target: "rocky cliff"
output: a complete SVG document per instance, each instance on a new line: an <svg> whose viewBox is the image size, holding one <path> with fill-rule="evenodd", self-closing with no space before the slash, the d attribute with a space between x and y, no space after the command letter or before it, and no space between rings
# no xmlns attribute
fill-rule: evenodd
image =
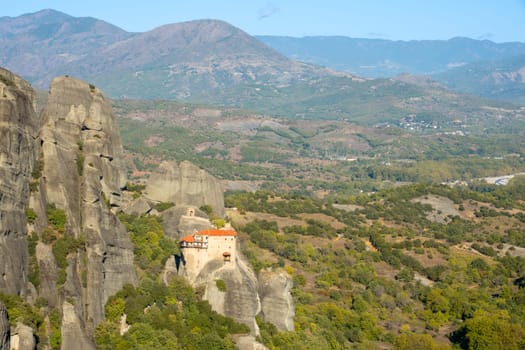
<svg viewBox="0 0 525 350"><path fill-rule="evenodd" d="M7 310L4 304L0 301L0 349L9 349L10 347L10 328Z"/></svg>
<svg viewBox="0 0 525 350"><path fill-rule="evenodd" d="M172 202L179 206L190 205L198 207L205 205L210 205L213 209L214 213L220 216L224 216L224 201L223 188L220 181L202 169L185 160L179 164L173 161L166 161L160 164L156 172L151 175L146 187L146 196L154 201L163 202Z"/></svg>
<svg viewBox="0 0 525 350"><path fill-rule="evenodd" d="M259 335L259 330L254 318L261 310L258 288L257 279L252 269L245 262L238 258L235 262L225 264L219 261L219 265L214 261L207 264L197 277L195 283L206 286L204 297L210 304L214 310L222 314L233 318L239 322L248 325L253 335ZM217 286L217 280L223 280L225 285L225 290L220 290Z"/></svg>
<svg viewBox="0 0 525 350"><path fill-rule="evenodd" d="M34 159L34 141L37 131L37 118L34 110L33 91L27 82L8 71L0 68L0 276L0 291L24 296L26 293L28 260L28 254L26 236L26 211L29 195L29 186Z"/></svg>
<svg viewBox="0 0 525 350"><path fill-rule="evenodd" d="M121 190L126 184L125 171L121 158L122 148L118 131L109 102L97 88L82 81L67 77L53 79L47 105L42 112L40 134L40 157L43 164L38 193L34 194L31 201L38 218L36 227L47 227L40 232L41 241L37 247L42 280L53 279L53 257L51 253L61 239L75 244L68 245L75 247L66 252L67 264L65 281L57 281L57 285L64 284L60 289L50 290L52 284L42 290L42 296L48 298L49 305L58 305L62 310L62 349L75 345L76 349L93 349L92 334L94 327L104 319L104 305L109 296L120 290L125 283L137 283L133 265L133 247L126 231L113 212L114 207L118 209ZM53 222L49 209L64 212L66 219L63 230L55 232L55 237L46 239L46 230ZM47 271L49 276L42 276Z"/></svg>
<svg viewBox="0 0 525 350"><path fill-rule="evenodd" d="M94 349L93 332L97 324L104 320L104 305L109 296L120 290L125 283L137 283L133 265L133 248L126 230L113 213L120 203L120 193L126 182L125 170L121 161L122 145L109 102L97 88L82 81L66 77L56 78L51 84L48 103L38 120L35 111L34 92L29 84L9 71L0 69L0 275L0 291L21 296L30 302L45 300L47 312L56 309L62 317L55 326L60 330L63 349ZM12 333L11 343L21 348L35 347L30 327L19 324ZM32 247L28 250L28 236Z"/></svg>

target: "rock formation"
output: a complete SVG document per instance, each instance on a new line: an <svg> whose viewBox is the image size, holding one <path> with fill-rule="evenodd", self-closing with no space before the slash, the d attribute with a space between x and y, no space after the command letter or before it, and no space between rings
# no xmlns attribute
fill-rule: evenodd
<svg viewBox="0 0 525 350"><path fill-rule="evenodd" d="M206 286L204 297L210 304L214 310L250 327L252 334L259 335L259 330L254 317L260 312L261 306L258 294L258 286L257 279L252 269L241 259L236 259L235 262L225 264L219 261L212 261L205 266L196 280L196 285L203 284ZM223 291L219 290L217 286L217 280L222 280L227 288Z"/></svg>
<svg viewBox="0 0 525 350"><path fill-rule="evenodd" d="M26 295L28 255L26 236L26 211L29 195L29 186L34 159L34 140L37 130L37 118L34 110L33 91L27 82L8 71L0 68L0 291L20 295Z"/></svg>
<svg viewBox="0 0 525 350"><path fill-rule="evenodd" d="M142 196L126 203L126 205L123 205L122 210L127 214L139 216L145 214L149 213L152 209L152 207L148 200L147 200Z"/></svg>
<svg viewBox="0 0 525 350"><path fill-rule="evenodd" d="M220 216L224 216L224 201L223 188L221 182L217 179L198 167L187 161L184 161L179 164L173 161L165 161L160 164L156 172L152 174L146 185L146 196L154 201L163 202L172 202L179 206L189 205L190 206L200 207L204 205L210 205L213 209L214 213Z"/></svg>
<svg viewBox="0 0 525 350"><path fill-rule="evenodd" d="M172 274L183 275L194 287L204 287L204 297L216 312L228 316L250 327L252 337L260 334L254 317L260 313L265 321L272 323L280 330L285 331L294 329L293 319L295 312L293 300L290 291L293 285L292 279L287 272L281 269L274 271L270 269L261 271L258 280L252 269L239 251L237 236L236 232L229 228L198 231L184 237L180 241L180 254L173 259L169 259L164 270L163 279L166 284ZM243 339L244 344L248 339Z"/></svg>
<svg viewBox="0 0 525 350"><path fill-rule="evenodd" d="M294 331L294 322L293 318L295 313L295 309L291 290L293 286L293 281L290 275L286 272L282 270L273 271L272 269L261 270L258 277L259 287L259 294L261 301L262 315L265 321L271 323L276 326L279 331Z"/></svg>
<svg viewBox="0 0 525 350"><path fill-rule="evenodd" d="M198 231L208 229L213 227L206 214L197 208L189 206L176 206L164 211L160 214L162 218L164 233L169 237L177 241L184 236L189 234L196 230Z"/></svg>
<svg viewBox="0 0 525 350"><path fill-rule="evenodd" d="M10 328L7 310L4 304L0 301L0 349L10 349Z"/></svg>
<svg viewBox="0 0 525 350"><path fill-rule="evenodd" d="M63 287L63 295L53 295L51 290L43 291L42 296L47 297L50 303L56 303L59 298L63 313L62 328L62 349L74 344L76 349L93 349L92 333L97 324L104 320L104 306L109 296L117 292L126 283L137 283L133 267L133 248L126 230L111 210L120 206L120 193L126 182L124 167L121 160L122 146L109 101L93 86L79 80L67 77L61 77L53 80L47 105L42 112L41 118L40 141L43 167L39 193L40 197L32 201L39 207L44 203L64 211L67 218L64 235L83 243L80 249L68 254L67 278ZM48 247L38 247L41 273L53 274L52 261Z"/></svg>
<svg viewBox="0 0 525 350"><path fill-rule="evenodd" d="M21 323L17 323L12 333L11 338L11 350L32 350L36 349L36 343L32 328L28 326Z"/></svg>
<svg viewBox="0 0 525 350"><path fill-rule="evenodd" d="M104 303L126 283L137 283L133 266L133 248L126 230L111 210L119 206L120 191L126 184L124 168L121 159L122 147L110 104L96 88L82 81L66 77L56 78L51 85L48 104L42 112L39 129L35 112L34 93L30 85L9 71L0 70L0 291L25 297L33 301L38 296L46 300L49 308L59 308L62 312L62 348L94 349L93 336L94 327L104 319ZM29 227L37 233L39 240L34 247L31 258L36 266L39 283L37 288L28 282L27 208L33 212L34 220ZM47 207L63 211L67 220L63 229L51 239L44 239L49 222ZM78 248L65 252L66 266L60 266L52 246L59 239L77 242ZM27 336L27 327L21 325L12 332L18 348L34 348L34 338Z"/></svg>
<svg viewBox="0 0 525 350"><path fill-rule="evenodd" d="M133 263L133 247L128 234L114 213L121 207L121 192L126 183L120 138L109 102L95 86L76 79L64 77L54 79L50 88L48 103L38 120L35 112L34 93L30 85L10 72L0 69L0 291L21 296L32 303L38 298L46 301L43 312L49 314L54 309L61 315L60 322L46 325L47 330L60 328L62 349L94 350L94 328L104 320L104 306L107 300L127 283L137 284ZM254 317L261 312L266 320L283 330L293 329L293 302L288 298L291 282L289 277L275 273L261 274L259 280L246 262L232 250L220 250L218 257L199 265L199 271L177 271L175 259L167 260L164 278L166 282L172 273L185 274L193 285L205 287L204 295L215 310L249 326L252 335L242 340L243 346L264 348L254 340L259 331ZM177 240L193 231L212 227L207 214L197 208L210 205L216 215L224 216L223 188L220 181L189 162L163 162L146 186L146 196L130 204L127 210L136 213L155 213L154 202L174 202L176 206L160 213L167 236ZM6 308L0 302L0 350L13 345L18 349L34 349L37 341L30 327L20 324L10 331ZM64 217L58 225L57 212ZM225 289L218 286L218 279L224 283Z"/></svg>

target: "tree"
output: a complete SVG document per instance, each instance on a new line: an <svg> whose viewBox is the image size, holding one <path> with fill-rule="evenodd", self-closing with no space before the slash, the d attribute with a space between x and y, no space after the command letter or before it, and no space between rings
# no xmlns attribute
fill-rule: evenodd
<svg viewBox="0 0 525 350"><path fill-rule="evenodd" d="M476 312L472 318L466 321L465 328L465 335L467 348L471 350L499 350L516 350L525 348L525 328L518 324L514 324L510 322L510 317L507 311L489 312L480 310Z"/></svg>
<svg viewBox="0 0 525 350"><path fill-rule="evenodd" d="M434 341L432 337L428 334L404 333L400 335L395 339L393 350L440 350L451 349L447 344L439 344Z"/></svg>

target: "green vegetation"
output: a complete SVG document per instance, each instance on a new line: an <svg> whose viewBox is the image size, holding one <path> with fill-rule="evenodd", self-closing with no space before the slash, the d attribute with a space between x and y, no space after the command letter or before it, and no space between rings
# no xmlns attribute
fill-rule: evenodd
<svg viewBox="0 0 525 350"><path fill-rule="evenodd" d="M525 324L525 284L522 277L525 273L525 258L506 252L505 245L524 246L519 237L525 233L520 214L523 208L525 177L516 177L506 186L474 185L469 188L416 184L382 190L368 195L327 197L323 200L297 193L278 195L268 191L227 193L226 206L237 207L239 215L233 219L239 233L243 251L255 268L284 265L291 273L294 281L293 293L296 309L294 332L277 332L274 327L259 320L262 341L271 349L316 348L337 349L364 346L374 348L374 344L390 343L397 349L445 349L455 346L465 349L490 349L523 347ZM429 204L422 204L418 200L432 197L439 205L440 198L451 199L457 214L444 216L444 221L431 220L431 215L440 213ZM264 213L275 216L275 221L252 219L239 226L236 220L246 221L244 213ZM355 206L352 210L336 209L335 202ZM499 315L489 320L485 315Z"/></svg>
<svg viewBox="0 0 525 350"><path fill-rule="evenodd" d="M80 150L77 154L76 163L78 175L81 176L83 175L84 167L84 160L85 158L83 152Z"/></svg>
<svg viewBox="0 0 525 350"><path fill-rule="evenodd" d="M130 183L128 182L126 185L126 190L133 193L132 194L133 199L135 199L139 198L144 190L145 190L146 186L142 184Z"/></svg>
<svg viewBox="0 0 525 350"><path fill-rule="evenodd" d="M27 209L26 207L26 217L27 221L29 224L33 224L35 221L37 217L36 213L33 208L28 207Z"/></svg>
<svg viewBox="0 0 525 350"><path fill-rule="evenodd" d="M29 269L28 274L28 279L37 289L40 284L40 272L38 263L36 255L36 246L38 242L38 235L34 232L27 237L28 245L28 253L29 257L28 266Z"/></svg>
<svg viewBox="0 0 525 350"><path fill-rule="evenodd" d="M251 111L195 105L166 101L115 101L119 124L125 149L133 155L133 170L150 171L163 159L189 160L221 179L256 181L260 187L276 192L292 192L311 193L315 191L328 191L333 194L350 195L391 187L400 182L437 183L459 180L474 183L476 178L523 172L525 168L522 119L514 112L506 112L496 128L484 112L475 111L475 107L467 107L458 114L454 110L443 119L431 113L417 113L408 119L406 111L373 116L381 119L382 123L376 124L364 117L373 127L357 127L340 116L333 118L322 113L312 112L312 119L296 120L292 117L273 119L268 123L264 123L268 118ZM199 108L212 110L219 113L222 117L193 115ZM362 115L352 114L350 121ZM436 102L424 100L423 104Z"/></svg>
<svg viewBox="0 0 525 350"><path fill-rule="evenodd" d="M29 185L30 186L30 190L31 192L35 192L38 190L39 180L42 175L43 165L43 155L41 152L36 160L35 158L31 175L32 179Z"/></svg>
<svg viewBox="0 0 525 350"><path fill-rule="evenodd" d="M120 348L143 349L153 349L164 348L198 350L203 349L236 349L231 334L249 333L248 327L237 323L231 319L220 315L213 311L208 303L200 299L183 278L175 278L168 286L164 284L145 277L136 289L128 284L119 292L108 300L106 307L106 321L98 326L95 333L98 349L116 349ZM127 316L127 322L131 326L128 332L122 337L118 334L120 318L124 312Z"/></svg>
<svg viewBox="0 0 525 350"><path fill-rule="evenodd" d="M62 234L64 233L65 227L67 220L66 214L64 210L56 208L56 205L51 203L46 206L46 212L48 220L51 226L57 231Z"/></svg>
<svg viewBox="0 0 525 350"><path fill-rule="evenodd" d="M154 275L160 273L167 259L179 252L179 250L177 242L165 236L162 226L161 218L157 216L138 216L123 214L118 215L120 220L125 226L130 234L130 237L134 245L135 263L145 274Z"/></svg>
<svg viewBox="0 0 525 350"><path fill-rule="evenodd" d="M154 208L155 209L159 212L165 211L166 210L176 205L172 202L160 202L155 205Z"/></svg>
<svg viewBox="0 0 525 350"><path fill-rule="evenodd" d="M218 279L214 282L216 282L216 286L220 292L226 292L227 288L226 284L223 279Z"/></svg>
<svg viewBox="0 0 525 350"><path fill-rule="evenodd" d="M240 324L211 310L211 306L205 301L200 300L200 297L183 278L175 277L168 286L159 281L157 277L167 259L178 253L178 244L169 238L165 237L159 216L135 216L122 214L118 217L126 225L135 246L135 262L140 269L139 273L141 281L137 288L127 285L119 292L108 300L106 307L106 321L98 326L95 333L98 349L115 349L121 348L144 349L172 348L177 349L235 349L232 334L249 333L248 327ZM124 312L127 316L127 322L131 327L124 336L119 336L120 319ZM221 291L226 289L224 281L217 280L217 286Z"/></svg>
<svg viewBox="0 0 525 350"><path fill-rule="evenodd" d="M62 315L58 309L54 309L49 313L50 329L50 333L49 340L51 349L56 350L60 350L62 341L61 334L61 329Z"/></svg>
<svg viewBox="0 0 525 350"><path fill-rule="evenodd" d="M5 294L0 292L0 299L5 305L7 309L9 317L9 322L11 327L15 327L17 322L20 322L32 328L34 333L39 339L43 340L47 339L45 335L46 334L44 318L42 314L38 308L23 301L22 297Z"/></svg>

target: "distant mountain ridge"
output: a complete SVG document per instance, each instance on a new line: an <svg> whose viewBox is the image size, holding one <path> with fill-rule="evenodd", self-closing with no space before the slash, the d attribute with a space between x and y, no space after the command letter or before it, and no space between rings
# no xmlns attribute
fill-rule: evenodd
<svg viewBox="0 0 525 350"><path fill-rule="evenodd" d="M380 39L370 39L335 36L316 36L299 38L279 36L255 36L260 40L284 55L291 58L306 62L325 66L362 76L374 78L379 77L390 77L403 73L426 75L445 71L451 68L479 61L498 60L520 55L525 55L525 43L518 42L504 43L496 43L486 40L477 40L468 38L458 37L447 40L428 40L396 41Z"/></svg>
<svg viewBox="0 0 525 350"><path fill-rule="evenodd" d="M135 35L104 21L88 17L77 18L54 10L47 9L36 13L28 14L13 18L5 17L0 17L0 44L2 48L0 55L0 64L19 73L38 86L47 88L54 71L60 67L79 60L106 45L129 38ZM46 80L46 84L37 84L44 79Z"/></svg>
<svg viewBox="0 0 525 350"><path fill-rule="evenodd" d="M494 61L485 61L472 63L464 66L455 68L439 74L433 75L432 78L444 84L454 90L491 98L516 102L525 106L525 55Z"/></svg>
<svg viewBox="0 0 525 350"><path fill-rule="evenodd" d="M306 79L328 74L328 70L296 62L278 53L239 29L219 20L201 20L165 25L143 33L129 33L117 27L93 18L77 18L52 10L43 10L36 13L13 18L7 17L0 18L1 43L5 49L0 57L0 64L18 72L38 87L46 89L51 77L68 74L92 81L103 86L112 96L127 97L188 97L200 91L221 88L231 84L269 82L286 84L297 79Z"/></svg>
<svg viewBox="0 0 525 350"><path fill-rule="evenodd" d="M274 36L257 36L257 38L284 55L297 60L319 65L369 78L392 77L406 73L430 76L449 88L457 91L521 104L525 104L525 42L496 43L486 40L477 40L459 37L446 40L397 41L378 39L367 39L332 36L320 36L299 38Z"/></svg>

